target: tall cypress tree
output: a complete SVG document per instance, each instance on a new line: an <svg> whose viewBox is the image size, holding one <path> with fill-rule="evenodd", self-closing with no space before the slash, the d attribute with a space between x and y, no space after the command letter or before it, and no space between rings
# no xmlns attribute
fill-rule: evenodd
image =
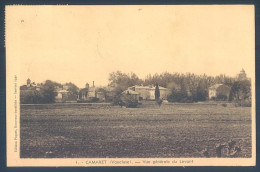
<svg viewBox="0 0 260 172"><path fill-rule="evenodd" d="M160 98L160 92L159 88L158 83L156 83L155 92L155 99L157 102Z"/></svg>

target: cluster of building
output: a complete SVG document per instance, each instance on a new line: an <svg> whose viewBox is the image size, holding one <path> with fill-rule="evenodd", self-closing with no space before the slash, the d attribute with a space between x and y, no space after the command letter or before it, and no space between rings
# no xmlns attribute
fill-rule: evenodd
<svg viewBox="0 0 260 172"><path fill-rule="evenodd" d="M59 103L64 102L82 102L101 101L105 101L105 96L104 92L98 91L98 90L95 86L93 80L93 85L91 86L89 86L88 82L85 86L85 88L79 90L79 93L76 95L71 94L69 90L69 86L60 84L55 86L54 89L55 98L55 102ZM28 77L26 84L27 85L22 85L20 88L21 95L22 97L27 94L28 95L36 91L40 91L42 88L43 84L37 84L34 82L32 82Z"/></svg>
<svg viewBox="0 0 260 172"><path fill-rule="evenodd" d="M69 96L68 92L69 94L68 87L65 85L61 85L63 86L56 86L55 89L54 94L55 92L55 102L59 103L68 101L69 97Z"/></svg>
<svg viewBox="0 0 260 172"><path fill-rule="evenodd" d="M31 81L28 77L26 84L27 85L22 85L20 88L20 90L26 91L35 90L39 91L41 87L41 84L36 84L35 82L31 82Z"/></svg>
<svg viewBox="0 0 260 172"><path fill-rule="evenodd" d="M121 94L130 95L133 97L137 100L155 100L155 87L153 86L140 86L138 85L130 87ZM229 97L231 88L223 84L216 84L210 87L209 88L209 100L216 100L217 98L221 98L224 100L229 100ZM159 86L160 94L160 98L164 100L166 100L169 94L170 95L172 90Z"/></svg>
<svg viewBox="0 0 260 172"><path fill-rule="evenodd" d="M73 100L68 93L68 86L64 85L59 85L61 86L55 86L54 90L55 98L55 102L63 102L71 99ZM21 97L27 93L31 93L35 91L40 91L42 88L43 84L36 83L31 81L32 80L28 78L26 82L26 85L22 85L20 88Z"/></svg>
<svg viewBox="0 0 260 172"><path fill-rule="evenodd" d="M98 101L106 101L107 98L110 99L114 96L113 88L107 88L105 93L101 91L98 91L95 86L93 80L93 84L91 88L88 83L86 84L85 88L81 89L79 92L78 98L78 102L82 102L93 101L97 100ZM134 96L138 101L141 100L155 100L155 86L142 86L137 85L129 87L126 90L121 93L121 94L125 94ZM167 96L171 93L170 89L169 89L159 86L160 93L160 97L163 99L167 99Z"/></svg>
<svg viewBox="0 0 260 172"><path fill-rule="evenodd" d="M77 95L71 95L68 89L69 89L67 85L63 85L55 86L55 102L69 102L67 101L74 102L95 102L99 101L100 102L107 101L108 99L112 99L114 95L113 88L108 88L104 91L100 91L95 85L93 80L92 87L87 83L84 88L80 89ZM154 85L146 86L140 85L135 85L128 88L120 94L126 95L130 95L139 101L142 100L155 100L155 89L156 89ZM229 96L230 94L231 88L223 84L217 84L209 87L208 94L209 100L214 100L219 97L221 97L226 100L229 100ZM29 79L27 79L27 84L20 87L20 89L22 94L27 92L36 91L34 90L40 91L43 84L36 84ZM161 99L166 100L171 93L170 89L159 86L160 96ZM238 73L237 80L243 80L247 79L246 73L243 68L239 74Z"/></svg>
<svg viewBox="0 0 260 172"><path fill-rule="evenodd" d="M82 89L80 89L77 99L77 102L87 102L91 101L89 102L98 101L105 101L105 93L100 91L97 91L99 90L95 87L94 80L93 83L91 87L90 87L88 83L84 86L86 87Z"/></svg>
<svg viewBox="0 0 260 172"><path fill-rule="evenodd" d="M130 87L121 94L124 94L129 95L129 94L134 96L137 100L155 100L155 91L156 87L152 85L150 86L143 86L136 85L131 87ZM170 89L159 86L160 96L161 99L165 99L166 100L168 95L171 94L171 90Z"/></svg>
<svg viewBox="0 0 260 172"><path fill-rule="evenodd" d="M155 100L155 86L142 86L137 85L130 87L121 94L130 95L131 95L136 98L134 99L141 100ZM229 86L222 84L216 84L208 88L208 94L209 100L229 100L230 93L231 89ZM171 90L170 89L159 86L160 94L160 98L164 100L166 100L169 94L170 95L171 94ZM237 76L237 80L246 80L248 79L244 69L243 68Z"/></svg>
<svg viewBox="0 0 260 172"><path fill-rule="evenodd" d="M69 94L68 87L67 85L63 85L55 86L54 92L55 94L55 102L59 103L64 102L77 102L81 103L86 102L93 102L97 101L102 102L106 101L106 99L111 99L114 95L113 88L107 88L105 92L103 91L99 91L99 90L96 86L95 88L94 80L92 86L91 86L87 83L86 82L85 88L80 89L78 95L73 97ZM121 93L124 94L129 94L134 95L134 96L138 101L141 100L155 100L155 86L152 85L150 86L135 85L130 87L126 90ZM42 84L36 84L29 79L27 79L27 84L20 87L22 92L31 91L36 91L34 90L40 91ZM167 96L171 93L170 89L169 89L159 86L160 94L160 98L165 99L167 99Z"/></svg>

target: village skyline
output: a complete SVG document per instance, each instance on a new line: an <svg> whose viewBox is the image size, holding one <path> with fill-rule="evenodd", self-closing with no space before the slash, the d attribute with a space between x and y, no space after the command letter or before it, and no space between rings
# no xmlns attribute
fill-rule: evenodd
<svg viewBox="0 0 260 172"><path fill-rule="evenodd" d="M236 77L229 77L224 75L220 75L215 77L204 75L185 74L173 73L165 73L152 75L148 75L145 79L141 79L134 73L129 74L118 71L109 74L109 84L104 87L95 86L95 80L90 83L86 83L84 88L80 88L73 83L69 82L65 83L61 83L51 80L47 80L43 83L36 83L28 78L26 85L20 86L21 103L48 103L75 102L79 103L90 102L94 103L97 102L113 102L113 104L122 106L123 105L136 107L138 105L138 101L144 100L156 100L159 106L163 101L178 102L194 102L212 100L224 100L228 101L242 99L249 103L251 100L251 79L247 77L247 74L243 68ZM128 99L132 100L128 104L126 103Z"/></svg>
<svg viewBox="0 0 260 172"><path fill-rule="evenodd" d="M65 81L56 80L49 78L47 78L41 81L37 80L37 76L36 79L33 77L23 77L26 79L23 79L20 83L20 85L26 85L28 79L29 79L36 84L40 84L46 82L44 81L49 80L62 84L71 83L75 84L78 88L85 88L85 86L87 83L91 85L93 85L93 82L95 82L95 87L105 87L109 86L109 75L108 73L107 81L105 84L101 84L96 81L98 80L90 80L86 79L85 82L81 82L81 84L77 84L77 82L73 82L73 80L69 80ZM165 72L152 74L148 74L144 77L142 78L134 72L126 73L123 72L118 70L116 71L111 72L110 74L114 72L121 72L124 74L130 75L132 74L136 74L136 75L139 79L144 81L148 76L162 75L166 73L171 74L187 75L192 74L190 75L201 76L206 75L207 77L211 77L224 76L228 78L234 78L234 79L238 77L240 71L244 70L247 76L247 78L251 79L250 75L249 77L246 70L243 69L245 68L241 68L234 76L232 76L221 73L217 75L208 75L205 73L201 74L197 74L189 72L184 73L172 72Z"/></svg>

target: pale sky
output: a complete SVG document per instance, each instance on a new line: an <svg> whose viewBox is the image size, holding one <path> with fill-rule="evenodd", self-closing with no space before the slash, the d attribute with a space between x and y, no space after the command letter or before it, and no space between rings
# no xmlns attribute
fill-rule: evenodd
<svg viewBox="0 0 260 172"><path fill-rule="evenodd" d="M7 6L6 13L6 27L7 55L15 56L20 64L20 84L25 84L27 77L36 82L42 82L47 79L53 80L61 83L72 82L82 88L86 82L91 84L93 80L98 85L108 85L108 73L119 70L126 73L134 72L142 79L148 74L161 73L166 71L172 73L176 72L183 73L189 72L197 74L217 75L224 74L234 77L243 67L248 76L254 78L255 51L254 53L254 9L253 5L215 6L163 6L138 6Z"/></svg>

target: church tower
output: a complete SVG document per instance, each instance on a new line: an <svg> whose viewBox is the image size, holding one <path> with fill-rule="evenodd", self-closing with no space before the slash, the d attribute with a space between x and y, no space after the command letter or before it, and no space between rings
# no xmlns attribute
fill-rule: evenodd
<svg viewBox="0 0 260 172"><path fill-rule="evenodd" d="M239 81L243 80L247 80L247 76L244 69L242 67L242 69L238 75L238 80L241 80Z"/></svg>

